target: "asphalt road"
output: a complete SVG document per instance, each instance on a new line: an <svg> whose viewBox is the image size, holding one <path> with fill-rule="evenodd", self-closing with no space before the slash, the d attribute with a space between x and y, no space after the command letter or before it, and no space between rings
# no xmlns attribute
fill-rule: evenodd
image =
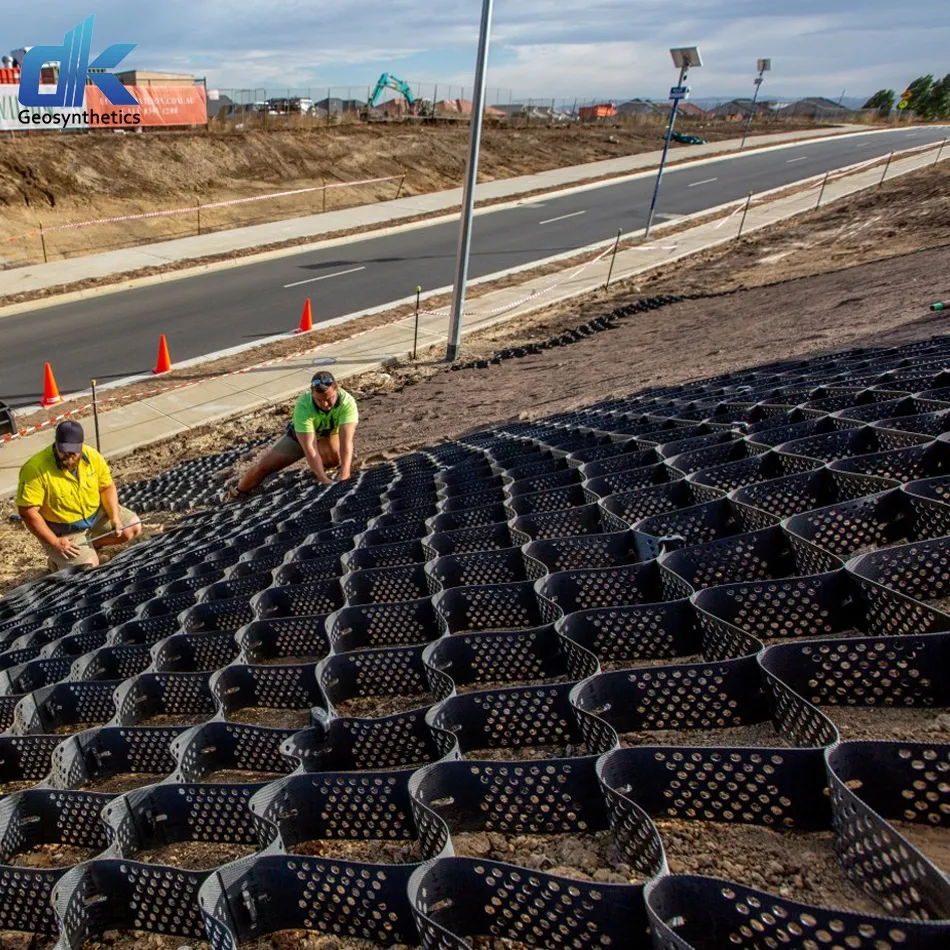
<svg viewBox="0 0 950 950"><path fill-rule="evenodd" d="M296 326L305 297L312 298L315 323L410 296L418 284L427 290L452 284L459 224L450 222L231 269L73 303L0 318L0 398L13 406L36 405L42 393L43 362L52 363L61 393L86 389L91 378L107 381L149 371L154 364L160 333L167 335L173 361L181 361L284 332ZM470 279L580 248L644 226L656 178L651 175L631 182L614 184L475 217ZM657 218L693 213L736 199L889 153L893 150L944 140L945 128L900 130L815 142L667 171L664 177Z"/></svg>

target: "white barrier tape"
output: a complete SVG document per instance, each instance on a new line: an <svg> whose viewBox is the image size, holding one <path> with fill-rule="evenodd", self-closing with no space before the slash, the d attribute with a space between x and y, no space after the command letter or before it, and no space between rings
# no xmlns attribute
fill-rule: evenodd
<svg viewBox="0 0 950 950"><path fill-rule="evenodd" d="M218 208L333 189L359 186L396 180L402 178L402 174L385 177L307 187L288 191L208 203L194 206L82 221L50 226L42 229L44 233L90 226L194 213L199 210L203 211ZM30 234L36 234L35 230Z"/></svg>

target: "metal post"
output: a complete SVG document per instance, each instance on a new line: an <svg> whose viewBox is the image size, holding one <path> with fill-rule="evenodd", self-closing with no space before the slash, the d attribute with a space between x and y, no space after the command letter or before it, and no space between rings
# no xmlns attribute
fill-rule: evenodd
<svg viewBox="0 0 950 950"><path fill-rule="evenodd" d="M330 124L330 120L331 104L330 104L332 89L328 87L328 91L326 103L327 107L327 126L331 125Z"/></svg>
<svg viewBox="0 0 950 950"><path fill-rule="evenodd" d="M418 333L419 317L421 286L416 286L415 318L414 337L412 359L415 361L417 357L417 345Z"/></svg>
<svg viewBox="0 0 950 950"><path fill-rule="evenodd" d="M324 214L326 212L327 198L327 183L326 179L323 179L323 205L322 210Z"/></svg>
<svg viewBox="0 0 950 950"><path fill-rule="evenodd" d="M197 233L200 237L201 233L200 204L200 198L196 198L197 220Z"/></svg>
<svg viewBox="0 0 950 950"><path fill-rule="evenodd" d="M948 138L945 138L941 144L936 156L934 164L935 166L939 161L941 157L942 152L948 141Z"/></svg>
<svg viewBox="0 0 950 950"><path fill-rule="evenodd" d="M818 197L816 205L816 209L820 206L821 202L830 174L830 169L826 174L823 180L821 188Z"/></svg>
<svg viewBox="0 0 950 950"><path fill-rule="evenodd" d="M48 263L48 258L44 232L43 227L41 221L39 225L40 231L40 235L43 255L44 263Z"/></svg>
<svg viewBox="0 0 950 950"><path fill-rule="evenodd" d="M96 450L100 451L100 439L99 422L97 400L96 386L97 384L95 379L91 379L92 403L95 428Z"/></svg>
<svg viewBox="0 0 950 950"><path fill-rule="evenodd" d="M741 238L749 209L753 193L751 190L748 194L747 201L743 213L737 237L737 241Z"/></svg>
<svg viewBox="0 0 950 950"><path fill-rule="evenodd" d="M755 81L755 88L749 115L746 124L742 141L740 145L740 150L744 147L750 130L754 115L758 94L763 80L761 71Z"/></svg>
<svg viewBox="0 0 950 950"><path fill-rule="evenodd" d="M447 361L451 362L457 359L460 346L461 329L469 262L474 204L485 93L485 82L489 49L489 39L493 0L483 0L483 4L473 92L469 155L462 201L462 210L455 277L451 307L450 326L446 356Z"/></svg>
<svg viewBox="0 0 950 950"><path fill-rule="evenodd" d="M607 278L605 286L605 291L609 289L609 287L615 262L617 252L622 233L622 229L618 229L617 237L614 246Z"/></svg>
<svg viewBox="0 0 950 950"><path fill-rule="evenodd" d="M671 110L670 117L654 191L643 240L646 240L649 236L659 196L664 169L677 114L679 99L674 99ZM688 66L683 66L680 71L680 77L677 85L681 87L684 85L688 70Z"/></svg>
<svg viewBox="0 0 950 950"><path fill-rule="evenodd" d="M879 182L879 187L883 184L890 166L893 156L893 150L889 155L881 178Z"/></svg>
<svg viewBox="0 0 950 950"><path fill-rule="evenodd" d="M407 173L404 172L398 188L397 193L395 197L397 199L400 197L406 177Z"/></svg>

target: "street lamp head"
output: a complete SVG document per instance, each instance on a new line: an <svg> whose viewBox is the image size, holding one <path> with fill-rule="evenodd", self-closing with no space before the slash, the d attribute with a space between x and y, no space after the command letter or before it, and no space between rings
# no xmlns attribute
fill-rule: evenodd
<svg viewBox="0 0 950 950"><path fill-rule="evenodd" d="M677 68L685 68L702 67L702 60L698 47L687 47L685 48L673 48L670 51L674 64Z"/></svg>
<svg viewBox="0 0 950 950"><path fill-rule="evenodd" d="M771 70L771 59L765 58L767 59L758 59L757 64L757 68L760 73Z"/></svg>

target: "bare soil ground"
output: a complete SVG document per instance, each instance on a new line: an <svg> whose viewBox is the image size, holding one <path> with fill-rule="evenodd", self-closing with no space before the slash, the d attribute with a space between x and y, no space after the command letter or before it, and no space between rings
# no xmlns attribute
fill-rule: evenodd
<svg viewBox="0 0 950 950"><path fill-rule="evenodd" d="M889 822L893 826L916 847L922 851L933 863L945 873L950 873L950 828L943 826L932 826L919 822L897 821L893 820Z"/></svg>
<svg viewBox="0 0 950 950"><path fill-rule="evenodd" d="M44 260L43 243L49 260L199 233L198 205L332 184L405 174L400 194L405 197L461 186L470 136L467 127L401 127L356 124L305 131L263 131L135 136L96 134L67 137L31 136L0 140L0 238L4 246L0 267ZM585 126L577 127L485 128L480 157L480 181L484 182L661 149L664 130L662 124L625 127ZM394 198L400 190L399 180L328 191L325 205L322 191L201 211L200 233L329 211ZM39 228L50 229L62 224L194 206L194 213L65 230L51 230L40 239ZM695 131L711 143L736 138L735 123L710 121L697 124ZM755 134L811 128L810 122L762 125ZM672 143L674 161L690 147Z"/></svg>

